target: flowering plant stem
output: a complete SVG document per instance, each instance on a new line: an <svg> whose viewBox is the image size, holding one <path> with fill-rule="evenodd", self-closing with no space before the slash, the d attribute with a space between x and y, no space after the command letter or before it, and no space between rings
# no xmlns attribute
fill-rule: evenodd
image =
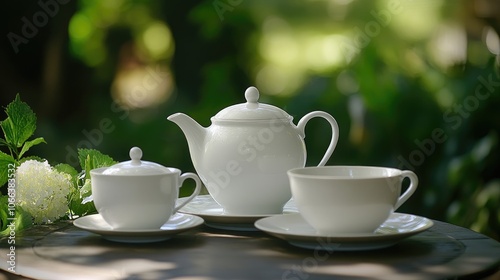
<svg viewBox="0 0 500 280"><path fill-rule="evenodd" d="M42 143L46 143L42 136L31 140L27 140L35 133L37 119L35 114L29 106L29 105L22 101L19 94L17 94L15 100L8 105L5 110L7 117L5 120L0 122L0 126L4 134L4 138L0 138L0 146L7 146L10 153L10 155L0 151L0 186L4 185L7 181L7 172L9 164L19 164L24 154L32 147Z"/></svg>
<svg viewBox="0 0 500 280"><path fill-rule="evenodd" d="M0 139L0 147L7 147L8 153L0 151L0 188L8 184L6 195L0 195L0 235L4 235L12 230L11 226L15 225L15 230L20 230L36 223L48 223L67 217L71 218L97 212L91 198L91 185L89 171L94 168L109 166L117 162L110 157L92 149L78 149L78 155L82 171L78 172L75 168L67 164L50 165L47 160L34 156L25 157L26 152L32 147L42 143L46 143L43 137L31 139L36 129L36 115L28 105L17 94L15 99L5 109L7 116L5 120L0 122L4 137Z"/></svg>

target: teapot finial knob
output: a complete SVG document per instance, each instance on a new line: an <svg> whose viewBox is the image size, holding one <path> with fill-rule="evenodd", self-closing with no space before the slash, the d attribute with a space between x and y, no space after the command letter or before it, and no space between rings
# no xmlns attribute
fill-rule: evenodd
<svg viewBox="0 0 500 280"><path fill-rule="evenodd" d="M247 102L252 103L257 103L257 102L259 98L259 91L256 87L250 86L245 92L245 97L247 101Z"/></svg>
<svg viewBox="0 0 500 280"><path fill-rule="evenodd" d="M131 163L135 165L137 164L137 165L141 163L141 159L143 154L142 150L138 147L134 147L130 149L129 155L132 161Z"/></svg>

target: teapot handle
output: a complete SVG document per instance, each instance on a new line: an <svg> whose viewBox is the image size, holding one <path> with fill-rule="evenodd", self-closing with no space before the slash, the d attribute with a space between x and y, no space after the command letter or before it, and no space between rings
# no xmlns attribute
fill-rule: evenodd
<svg viewBox="0 0 500 280"><path fill-rule="evenodd" d="M329 114L325 112L321 111L313 111L303 116L298 122L297 127L301 136L305 139L305 126L309 120L315 117L322 117L330 123L332 130L332 135L330 143L323 157L318 166L324 166L327 162L332 154L337 144L339 136L339 130L338 125L335 119Z"/></svg>

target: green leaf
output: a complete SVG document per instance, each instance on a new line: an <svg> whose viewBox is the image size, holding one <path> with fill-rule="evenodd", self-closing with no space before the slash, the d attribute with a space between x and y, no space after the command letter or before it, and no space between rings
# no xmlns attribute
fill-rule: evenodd
<svg viewBox="0 0 500 280"><path fill-rule="evenodd" d="M25 162L29 160L35 160L40 162L44 162L47 160L38 156L29 156L27 157L21 158L21 159L17 161L18 165L20 165Z"/></svg>
<svg viewBox="0 0 500 280"><path fill-rule="evenodd" d="M8 180L9 171L11 171L15 166L15 161L13 157L12 156L0 151L0 187L4 185Z"/></svg>
<svg viewBox="0 0 500 280"><path fill-rule="evenodd" d="M83 198L85 198L91 195L91 190L92 192L91 185L91 181L90 179L86 179L84 185L81 187L80 192L80 196Z"/></svg>
<svg viewBox="0 0 500 280"><path fill-rule="evenodd" d="M28 151L31 147L37 145L41 143L46 143L46 142L43 137L38 137L38 138L28 141L27 141L23 144L22 149L18 156L18 158L21 158L24 153Z"/></svg>
<svg viewBox="0 0 500 280"><path fill-rule="evenodd" d="M92 163L90 155L87 155L87 157L85 159L83 168L82 168L84 172L84 178L90 180L90 170L92 170L94 168Z"/></svg>
<svg viewBox="0 0 500 280"><path fill-rule="evenodd" d="M35 114L29 106L29 105L21 101L19 93L17 94L15 100L8 105L7 106L5 111L7 115L7 119L1 122L0 125L4 133L5 139L7 143L11 144L16 147L19 148L32 136L36 128L36 121L37 119Z"/></svg>
<svg viewBox="0 0 500 280"><path fill-rule="evenodd" d="M73 218L75 216L81 216L97 212L93 203L84 203L83 200L85 199L84 192L81 191L86 188L87 182L82 188L78 183L80 174L75 168L68 164L59 164L54 166L54 169L59 172L63 172L70 175L72 178L73 188L72 192L68 195L68 204L70 211L70 218ZM90 186L90 179L88 179L89 183ZM87 197L90 193L86 195Z"/></svg>
<svg viewBox="0 0 500 280"><path fill-rule="evenodd" d="M63 172L69 174L71 177L76 179L78 176L78 171L72 166L68 164L62 163L54 166L53 168L59 172Z"/></svg>
<svg viewBox="0 0 500 280"><path fill-rule="evenodd" d="M72 212L72 215L77 216L83 216L97 213L97 211L93 202L86 203L82 203L83 199L75 195L71 197L70 204L69 206Z"/></svg>
<svg viewBox="0 0 500 280"><path fill-rule="evenodd" d="M90 179L86 179L84 185L80 189L76 189L71 195L70 200L70 204L69 206L73 214L76 215L81 216L94 213L97 213L94 203L88 198L91 194L91 188Z"/></svg>
<svg viewBox="0 0 500 280"><path fill-rule="evenodd" d="M0 196L0 231L2 231L6 229L8 224L8 196Z"/></svg>
<svg viewBox="0 0 500 280"><path fill-rule="evenodd" d="M97 150L93 149L78 149L78 155L81 168L87 172L93 169L97 168L110 166L116 163L118 163L109 156L104 154L103 154Z"/></svg>
<svg viewBox="0 0 500 280"><path fill-rule="evenodd" d="M0 236L6 236L10 234L11 230L18 232L29 227L33 225L33 221L31 216L28 212L24 211L21 207L17 206L13 209L8 209L8 196L0 196L0 215L1 223L0 232ZM14 228L11 229L9 226L12 222L14 224ZM14 216L15 218L14 220L8 219Z"/></svg>
<svg viewBox="0 0 500 280"><path fill-rule="evenodd" d="M117 162L107 155L103 154L97 150L93 149L78 149L78 158L83 171L80 179L78 173L74 173L77 182L77 186L70 196L69 201L69 206L73 215L81 216L92 213L97 213L94 203L89 198L91 194L91 189L90 170L97 168L111 166ZM83 185L78 184L82 181Z"/></svg>
<svg viewBox="0 0 500 280"><path fill-rule="evenodd" d="M75 190L79 189L78 188L78 180L79 172L72 166L68 164L62 163L60 164L58 164L53 167L56 171L67 174L70 176L71 176L71 182L74 189Z"/></svg>
<svg viewBox="0 0 500 280"><path fill-rule="evenodd" d="M72 215L83 216L88 214L97 213L97 211L93 202L89 197L91 194L91 188L90 179L86 179L83 186L77 186L74 190L70 195L69 200L69 206Z"/></svg>

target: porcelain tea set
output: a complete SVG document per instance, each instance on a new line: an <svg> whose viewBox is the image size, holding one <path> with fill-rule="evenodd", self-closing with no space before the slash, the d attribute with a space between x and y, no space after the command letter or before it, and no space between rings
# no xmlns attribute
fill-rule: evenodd
<svg viewBox="0 0 500 280"><path fill-rule="evenodd" d="M259 102L259 91L253 86L245 91L246 102L227 107L210 119L212 123L208 128L203 127L190 117L181 113L170 115L167 119L178 125L186 137L192 162L197 173L183 173L178 169L143 160L141 148L133 147L130 151L130 160L108 167L91 170L92 196L99 214L84 216L74 221L75 226L99 234L112 241L137 243L161 241L205 223L207 226L231 230L261 230L299 247L316 248L320 237L328 238L331 242L326 246L341 250L363 250L387 247L401 239L432 227L432 221L422 217L394 212L415 192L419 180L412 171L381 167L359 166L325 166L337 145L339 130L336 120L327 112L317 111L306 114L294 125L292 117L280 108ZM331 128L331 139L328 147L318 166L306 167L305 128L309 120L317 117L325 119ZM189 197L178 198L180 189L187 178L193 180L197 186ZM409 178L410 184L401 195L404 178ZM203 183L210 195L199 195Z"/></svg>

